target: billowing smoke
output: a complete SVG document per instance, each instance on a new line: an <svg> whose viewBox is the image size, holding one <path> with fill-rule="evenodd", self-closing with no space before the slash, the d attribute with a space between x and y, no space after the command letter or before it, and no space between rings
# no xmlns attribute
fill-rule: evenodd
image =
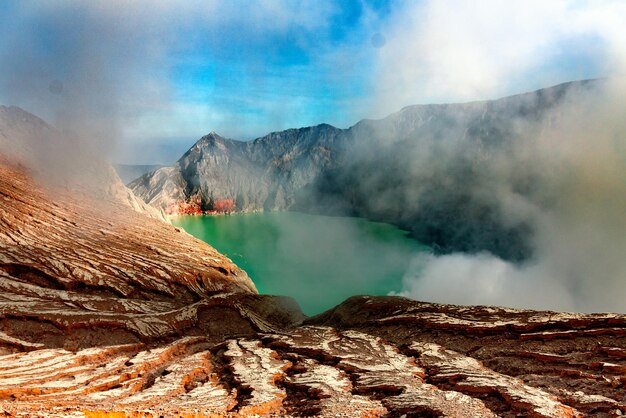
<svg viewBox="0 0 626 418"><path fill-rule="evenodd" d="M427 100L474 99L509 91L525 78L556 85L559 74L546 64L558 56L563 68L580 68L580 78L599 74L615 77L589 94L571 94L557 106L542 110L541 121L526 117L523 122L502 135L515 138L513 147L487 147L480 176L471 176L463 182L452 176L464 162L458 155L476 155L476 150L460 143L456 148L445 148L426 162L417 153L414 166L420 181L415 190L433 182L453 194L464 194L470 210L484 202L501 225L526 225L530 233L525 238L530 250L522 260L506 261L492 251L418 256L404 279L404 295L418 299L452 303L487 304L586 311L626 311L626 113L626 86L623 79L626 67L625 11L623 2L607 1L575 4L571 2L447 2L431 1L416 5L405 5L388 34L387 48L381 50L379 103L402 105L420 96ZM477 214L457 211L458 230L465 228ZM484 223L470 234L477 237L490 227ZM514 243L504 227L495 235ZM441 138L459 138L458 132L448 131ZM580 51L588 55L584 64L575 57ZM445 201L438 200L440 211L450 210ZM430 178L421 169L425 166L432 172Z"/></svg>
<svg viewBox="0 0 626 418"><path fill-rule="evenodd" d="M512 146L504 149L492 148L492 153L480 163L488 177L470 183L472 201L484 199L497 204L499 219L505 224L522 222L530 226L532 233L528 238L532 254L527 259L513 263L486 252L477 254L421 255L414 260L413 266L404 279L404 295L419 299L455 303L488 304L583 311L624 311L626 291L626 157L626 88L622 79L605 82L587 94L573 94L545 115L540 127L524 126L526 134L519 137ZM437 164L452 172L458 169L458 160L444 159ZM529 180L525 187L520 187L519 178Z"/></svg>
<svg viewBox="0 0 626 418"><path fill-rule="evenodd" d="M419 240L433 247L433 254L417 256L404 279L403 294L417 299L459 303L477 303L580 310L623 310L622 299L626 294L626 261L622 258L626 247L626 200L626 157L625 90L622 78L569 83L536 92L495 101L448 105L412 106L379 121L363 121L351 129L338 165L322 175L307 202L318 203L322 208L396 224L408 230Z"/></svg>
<svg viewBox="0 0 626 418"><path fill-rule="evenodd" d="M398 156L390 165L411 157L411 166L399 162L400 169L410 171L402 187L412 192L391 193L373 176L365 175L364 185L371 184L369 196L386 196L367 205L370 212L403 214L408 208L433 230L417 229L418 235L431 236L441 231L458 231L443 238L458 242L444 254L417 255L405 277L402 294L418 299L452 303L485 304L591 311L626 311L626 87L623 76L626 72L625 4L614 1L579 3L565 1L545 2L464 2L428 1L417 4L403 3L386 35L387 43L380 51L378 95L374 113L383 114L388 107L418 102L485 99L515 89L522 80L535 80L539 87L560 82L559 72L546 70L552 61L582 78L601 75L612 78L583 93L572 88L562 99L546 107L530 105L538 114L525 112L512 123L503 124L493 119L494 111L485 108L481 133L454 117L427 138L415 136L416 147L409 157ZM570 53L577 50L583 57L579 62ZM430 222L428 213L444 222ZM467 247L457 244L478 239ZM455 126L464 126L468 130L460 133ZM500 132L489 127L505 127Z"/></svg>

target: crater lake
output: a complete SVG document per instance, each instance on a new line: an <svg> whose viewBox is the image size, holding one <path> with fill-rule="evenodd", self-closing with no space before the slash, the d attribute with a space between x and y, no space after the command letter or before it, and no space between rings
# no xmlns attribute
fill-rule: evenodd
<svg viewBox="0 0 626 418"><path fill-rule="evenodd" d="M428 247L409 237L408 233L388 224L350 217L333 217L292 212L265 212L259 213L224 215L188 215L173 217L172 222L194 236L206 242L231 259L248 273L261 294L286 295L295 298L307 315L314 315L332 307L353 295L384 295L401 290L403 277L413 256L419 252L428 251Z"/></svg>

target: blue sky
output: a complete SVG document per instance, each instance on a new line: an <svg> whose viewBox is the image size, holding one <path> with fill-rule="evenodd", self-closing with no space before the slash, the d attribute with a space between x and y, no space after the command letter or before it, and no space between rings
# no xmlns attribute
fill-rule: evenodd
<svg viewBox="0 0 626 418"><path fill-rule="evenodd" d="M493 98L577 79L610 76L621 66L620 34L624 1L536 1L370 1L291 0L154 2L113 0L107 2L69 0L0 2L0 63L5 72L0 83L0 103L19 105L57 124L70 115L85 121L85 130L108 130L114 159L129 162L168 162L202 135L213 130L231 138L252 139L272 131L327 122L345 128L366 117L381 117L409 104L462 101ZM50 83L58 79L65 86L61 93L51 93Z"/></svg>
<svg viewBox="0 0 626 418"><path fill-rule="evenodd" d="M298 24L261 28L249 28L250 21L220 22L219 27L183 29L181 38L190 41L172 53L170 75L175 102L189 104L193 115L204 112L207 123L215 122L217 131L244 139L249 139L275 130L327 122L347 126L360 118L357 110L348 103L365 99L371 89L376 49L369 40L377 31L375 27L363 27L364 13L375 15L376 20L382 20L391 11L387 2L340 2L329 6L323 13L323 19L304 27Z"/></svg>

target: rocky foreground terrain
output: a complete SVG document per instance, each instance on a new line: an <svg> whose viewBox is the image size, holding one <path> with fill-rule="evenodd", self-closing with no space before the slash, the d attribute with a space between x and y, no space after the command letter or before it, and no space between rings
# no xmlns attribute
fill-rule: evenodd
<svg viewBox="0 0 626 418"><path fill-rule="evenodd" d="M626 412L626 315L609 314L574 314L429 304L396 297L354 297L320 316L306 318L290 298L258 295L247 274L206 244L167 223L156 214L136 204L116 181L106 187L115 192L96 195L60 184L43 186L31 169L2 156L0 166L0 416L35 417L152 417L251 416L398 417L403 416L436 417L617 417ZM11 129L1 131L8 147Z"/></svg>

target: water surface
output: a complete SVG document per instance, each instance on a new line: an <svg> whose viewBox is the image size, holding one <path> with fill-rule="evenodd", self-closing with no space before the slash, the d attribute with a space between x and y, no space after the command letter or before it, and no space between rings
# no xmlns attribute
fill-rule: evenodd
<svg viewBox="0 0 626 418"><path fill-rule="evenodd" d="M174 218L173 223L200 239L208 243L227 256L248 273L261 293L292 296L299 302L304 312L310 315L319 313L338 304L350 296L362 294L385 295L392 291L400 291L404 274L413 255L428 248L408 237L407 233L387 224L371 222L363 219L344 217L331 217L290 212L273 212L222 216L181 216Z"/></svg>

